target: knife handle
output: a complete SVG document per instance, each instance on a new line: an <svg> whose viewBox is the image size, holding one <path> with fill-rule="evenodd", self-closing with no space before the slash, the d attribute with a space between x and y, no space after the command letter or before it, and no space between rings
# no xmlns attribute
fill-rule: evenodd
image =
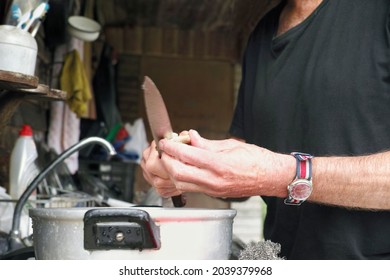
<svg viewBox="0 0 390 280"><path fill-rule="evenodd" d="M184 197L182 196L184 195L177 195L179 196L175 196L171 197L174 207L184 207L186 203L186 201Z"/></svg>
<svg viewBox="0 0 390 280"><path fill-rule="evenodd" d="M182 135L180 135L174 134L174 136L170 138L172 140L176 142L180 142L184 144L190 144L191 142L190 136L188 134ZM179 195L171 197L172 202L175 208L176 207L183 207L186 205L186 201L183 195ZM159 149L160 159L161 157L161 152Z"/></svg>

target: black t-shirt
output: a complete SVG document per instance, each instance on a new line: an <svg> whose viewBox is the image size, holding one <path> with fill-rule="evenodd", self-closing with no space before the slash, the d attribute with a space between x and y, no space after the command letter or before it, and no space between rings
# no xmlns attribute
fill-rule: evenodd
<svg viewBox="0 0 390 280"><path fill-rule="evenodd" d="M390 146L390 35L389 30L390 0L324 0L316 10L302 23L279 36L275 37L282 4L271 11L261 20L249 39L243 63L243 76L237 105L230 133L251 143L282 153L297 151L309 153L315 156L344 155L360 155L389 150ZM282 255L288 259L390 259L390 211L361 211L306 202L298 207L284 205L282 198L263 197L268 206L264 229L264 238L282 244Z"/></svg>

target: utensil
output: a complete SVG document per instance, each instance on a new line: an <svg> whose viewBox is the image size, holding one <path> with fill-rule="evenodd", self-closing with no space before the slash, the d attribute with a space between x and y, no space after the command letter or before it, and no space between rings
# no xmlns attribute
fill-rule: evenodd
<svg viewBox="0 0 390 280"><path fill-rule="evenodd" d="M24 29L24 27L29 19L30 19L32 14L32 10L31 9L29 10L22 15L19 19L17 26L17 28L22 29Z"/></svg>
<svg viewBox="0 0 390 280"><path fill-rule="evenodd" d="M22 13L20 8L18 4L12 4L11 9L11 17L12 25L15 25L12 23L17 23L19 20L22 14L20 13Z"/></svg>
<svg viewBox="0 0 390 280"><path fill-rule="evenodd" d="M250 244L245 245L244 249L241 251L238 257L239 260L284 260L284 258L279 256L279 255L281 251L281 246L279 243L275 243L270 240L266 240L264 241L255 242L253 241L249 243Z"/></svg>
<svg viewBox="0 0 390 280"><path fill-rule="evenodd" d="M84 16L72 16L68 18L67 30L68 29L69 34L81 40L89 42L95 41L99 36L101 29L101 25L97 22L96 21Z"/></svg>
<svg viewBox="0 0 390 280"><path fill-rule="evenodd" d="M173 139L179 137L172 129L168 113L163 99L158 89L153 81L147 76L145 76L143 86L145 102L147 116L154 140L155 140L157 149L161 158L161 151L158 144L161 139ZM182 195L172 197L172 201L175 207L182 207L185 205L185 201ZM189 136L177 140L184 143L189 143Z"/></svg>
<svg viewBox="0 0 390 280"><path fill-rule="evenodd" d="M49 5L46 3L42 3L35 9L34 9L29 20L26 22L25 26L22 26L22 29L26 31L28 31L34 22L38 19L44 16L44 15L47 11L49 9Z"/></svg>
<svg viewBox="0 0 390 280"><path fill-rule="evenodd" d="M35 37L39 29L42 22L42 20L39 20L32 30L31 33L32 36Z"/></svg>

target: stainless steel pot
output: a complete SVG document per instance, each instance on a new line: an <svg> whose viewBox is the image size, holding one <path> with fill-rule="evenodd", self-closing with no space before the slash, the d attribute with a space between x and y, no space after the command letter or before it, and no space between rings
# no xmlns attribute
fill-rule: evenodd
<svg viewBox="0 0 390 280"><path fill-rule="evenodd" d="M30 209L30 216L33 222L33 236L36 259L43 259L135 259L228 259L230 255L232 238L232 226L236 211L232 209L204 209L182 208L138 207L115 208L107 207L100 208L38 208Z"/></svg>

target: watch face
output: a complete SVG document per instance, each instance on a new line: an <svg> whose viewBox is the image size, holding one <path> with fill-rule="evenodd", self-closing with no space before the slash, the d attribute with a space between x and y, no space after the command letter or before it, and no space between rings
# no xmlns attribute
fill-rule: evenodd
<svg viewBox="0 0 390 280"><path fill-rule="evenodd" d="M299 179L295 181L289 186L290 193L289 191L289 195L293 198L297 200L306 200L310 195L312 191L312 185L310 181L303 179Z"/></svg>

